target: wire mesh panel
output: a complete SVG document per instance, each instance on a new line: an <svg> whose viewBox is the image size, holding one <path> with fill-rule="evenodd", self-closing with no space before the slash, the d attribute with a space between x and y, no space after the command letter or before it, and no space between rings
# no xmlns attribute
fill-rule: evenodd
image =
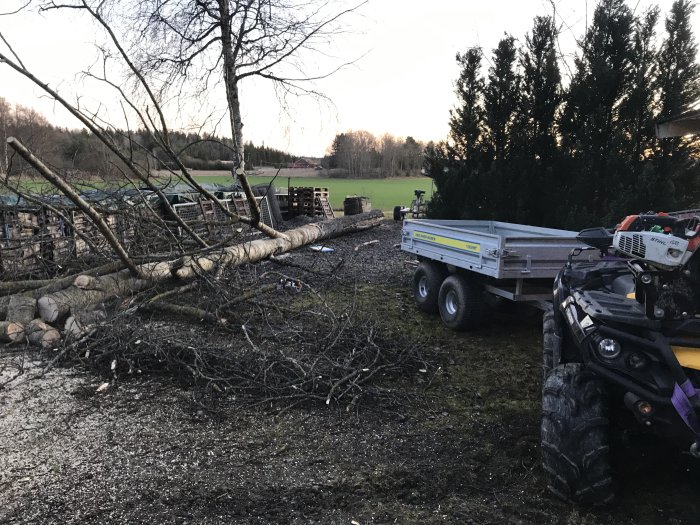
<svg viewBox="0 0 700 525"><path fill-rule="evenodd" d="M177 204L173 205L174 210L183 221L187 222L198 235L213 238L217 238L231 234L233 230L233 226L230 219L222 209L230 210L230 200L219 200L220 206L209 200L203 200L198 202ZM179 232L181 236L183 232Z"/></svg>
<svg viewBox="0 0 700 525"><path fill-rule="evenodd" d="M74 255L74 244L65 220L60 215L42 207L34 209L19 209L14 206L0 211L0 263L4 272L14 274L26 274L65 262Z"/></svg>
<svg viewBox="0 0 700 525"><path fill-rule="evenodd" d="M257 200L261 215L261 219L263 223L272 228L275 228L274 220L267 195L263 197L257 197L256 200Z"/></svg>

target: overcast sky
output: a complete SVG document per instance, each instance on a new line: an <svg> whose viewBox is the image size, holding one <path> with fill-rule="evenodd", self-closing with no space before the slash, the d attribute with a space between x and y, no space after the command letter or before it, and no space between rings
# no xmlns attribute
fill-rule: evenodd
<svg viewBox="0 0 700 525"><path fill-rule="evenodd" d="M290 111L281 111L274 92L265 84L246 82L241 87L245 139L302 155L322 156L337 133L348 130L366 130L378 136L386 132L402 137L410 136L423 141L445 139L450 108L455 104L454 81L458 74L454 54L473 46L482 46L487 57L505 32L522 42L534 16L552 13L552 2L542 0L370 0L358 14L345 19L351 32L338 37L332 52L345 61L358 61L315 86L327 95L333 104L318 103L310 99L289 100ZM85 105L112 104L111 97L80 82L75 75L95 59L94 29L72 17L28 13L20 16L0 16L0 32L12 45L30 69L66 94L79 93ZM0 96L11 102L33 107L45 114L50 121L62 126L77 127L78 123L40 95L39 90L18 77L5 66L0 65ZM596 2L581 0L555 0L558 24L562 25L561 48L567 56L575 52L574 37L581 37L592 14ZM629 6L639 12L654 4L659 5L664 17L673 0L629 0ZM193 124L198 120L197 108L191 107L182 122ZM18 4L23 0L0 0L0 13ZM700 30L700 8L692 20L696 35ZM222 101L214 101L213 105L221 109ZM658 29L660 39L663 34L662 22ZM229 134L228 130L222 127L219 132Z"/></svg>

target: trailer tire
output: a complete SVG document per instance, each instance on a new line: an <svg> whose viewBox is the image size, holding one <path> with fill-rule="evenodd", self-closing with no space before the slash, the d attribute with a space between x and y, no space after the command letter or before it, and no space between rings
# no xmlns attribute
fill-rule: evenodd
<svg viewBox="0 0 700 525"><path fill-rule="evenodd" d="M549 375L543 388L541 434L542 463L548 490L559 499L593 506L606 505L614 499L614 495L609 458L609 437L608 398L605 386L601 379L578 363L569 363L555 367Z"/></svg>
<svg viewBox="0 0 700 525"><path fill-rule="evenodd" d="M438 298L441 285L449 273L443 264L431 261L424 261L419 264L414 273L413 280L413 289L415 302L418 309L424 312L433 314L438 312Z"/></svg>
<svg viewBox="0 0 700 525"><path fill-rule="evenodd" d="M402 219L402 206L395 206L393 210L393 220L397 221L401 221Z"/></svg>
<svg viewBox="0 0 700 525"><path fill-rule="evenodd" d="M446 278L441 285L438 298L438 305L441 318L444 324L449 328L456 331L461 331L473 329L479 326L482 322L485 308L483 289L480 283L457 274L453 274Z"/></svg>

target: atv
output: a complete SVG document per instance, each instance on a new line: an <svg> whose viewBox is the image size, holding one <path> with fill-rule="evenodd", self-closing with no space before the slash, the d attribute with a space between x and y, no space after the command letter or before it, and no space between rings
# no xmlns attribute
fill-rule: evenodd
<svg viewBox="0 0 700 525"><path fill-rule="evenodd" d="M696 458L700 458L700 260L700 218L691 213L672 215L650 213L628 216L613 230L594 228L579 232L578 239L587 247L576 249L556 278L553 289L553 308L545 313L543 320L543 378L541 431L542 461L548 488L558 498L583 504L598 505L609 503L614 496L610 464L610 443L613 427L651 431L681 446ZM573 255L580 255L581 250L592 250L588 262L572 262Z"/></svg>

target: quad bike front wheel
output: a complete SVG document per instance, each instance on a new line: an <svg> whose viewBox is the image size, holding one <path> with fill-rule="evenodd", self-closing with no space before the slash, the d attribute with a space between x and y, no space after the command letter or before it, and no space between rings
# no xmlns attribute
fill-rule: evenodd
<svg viewBox="0 0 700 525"><path fill-rule="evenodd" d="M560 499L586 505L606 505L614 499L609 459L609 439L608 400L605 385L601 379L578 363L557 365L548 376L543 387L541 433L542 462L548 490Z"/></svg>
<svg viewBox="0 0 700 525"><path fill-rule="evenodd" d="M560 364L561 356L561 348L562 344L561 327L557 324L554 310L551 308L545 311L543 315L543 386L552 370Z"/></svg>

